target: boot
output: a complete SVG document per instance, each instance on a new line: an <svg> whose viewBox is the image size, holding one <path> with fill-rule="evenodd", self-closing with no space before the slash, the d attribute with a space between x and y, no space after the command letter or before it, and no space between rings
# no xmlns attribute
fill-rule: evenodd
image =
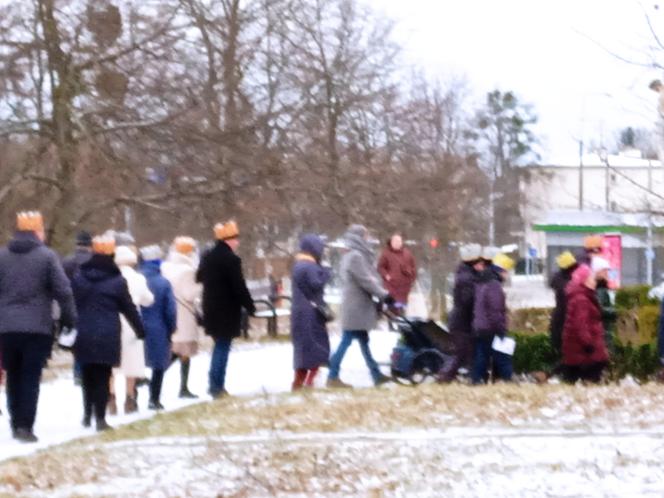
<svg viewBox="0 0 664 498"><path fill-rule="evenodd" d="M125 401L124 408L124 412L125 414L129 414L137 412L138 410L137 398L134 396L127 396Z"/></svg>
<svg viewBox="0 0 664 498"><path fill-rule="evenodd" d="M159 411L164 410L164 406L157 400L150 400L148 407L151 410Z"/></svg>
<svg viewBox="0 0 664 498"><path fill-rule="evenodd" d="M377 376L374 380L374 386L377 387L384 384L392 381L392 378L381 373L381 374Z"/></svg>
<svg viewBox="0 0 664 498"><path fill-rule="evenodd" d="M106 422L106 420L102 418L103 419L97 419L96 422L96 428L97 432L101 432L110 430L114 429Z"/></svg>
<svg viewBox="0 0 664 498"><path fill-rule="evenodd" d="M339 379L336 379L328 378L326 384L328 388L352 388L352 385L348 384L344 382Z"/></svg>
<svg viewBox="0 0 664 498"><path fill-rule="evenodd" d="M198 396L190 392L187 386L188 385L188 381L190 366L190 360L181 361L181 384L180 388L179 397L185 399L197 399Z"/></svg>
<svg viewBox="0 0 664 498"><path fill-rule="evenodd" d="M91 414L88 412L87 411L84 415L82 422L82 426L86 428L92 427L91 426Z"/></svg>
<svg viewBox="0 0 664 498"><path fill-rule="evenodd" d="M31 429L17 428L14 433L14 438L20 442L29 443L34 443L38 442L38 438L36 437Z"/></svg>
<svg viewBox="0 0 664 498"><path fill-rule="evenodd" d="M117 406L115 394L110 394L107 406L107 413L110 415L117 415Z"/></svg>

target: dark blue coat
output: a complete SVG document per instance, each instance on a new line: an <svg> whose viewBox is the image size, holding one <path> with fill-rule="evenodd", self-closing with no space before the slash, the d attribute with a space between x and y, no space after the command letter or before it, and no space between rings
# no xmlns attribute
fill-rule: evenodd
<svg viewBox="0 0 664 498"><path fill-rule="evenodd" d="M145 353L146 365L151 368L165 371L171 363L171 337L177 326L177 315L175 298L171 285L167 279L161 275L160 261L149 261L142 264L141 271L146 278L148 286L154 297L154 304L149 307L140 307L146 332L145 341Z"/></svg>
<svg viewBox="0 0 664 498"><path fill-rule="evenodd" d="M75 358L82 364L98 364L118 366L120 362L121 344L121 327L119 314L122 313L135 331L138 337L144 337L144 330L139 313L131 298L126 281L110 256L94 255L90 260L82 265L73 282L74 295L78 312L77 328L78 333L74 347Z"/></svg>
<svg viewBox="0 0 664 498"><path fill-rule="evenodd" d="M301 242L302 255L298 257L292 271L292 298L291 335L293 344L295 369L307 369L316 368L328 362L330 353L330 347L326 324L312 304L323 302L324 288L331 276L331 272L319 264L324 247L323 243L320 238L314 235L304 236Z"/></svg>

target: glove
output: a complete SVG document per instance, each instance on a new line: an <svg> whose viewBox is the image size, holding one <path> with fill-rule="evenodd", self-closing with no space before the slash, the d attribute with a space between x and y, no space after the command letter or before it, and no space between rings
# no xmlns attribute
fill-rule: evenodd
<svg viewBox="0 0 664 498"><path fill-rule="evenodd" d="M587 355L591 355L595 351L595 347L591 345L585 345L584 347L583 345L583 350Z"/></svg>
<svg viewBox="0 0 664 498"><path fill-rule="evenodd" d="M505 338L506 334L505 330L499 332L496 334L502 341Z"/></svg>
<svg viewBox="0 0 664 498"><path fill-rule="evenodd" d="M385 304L388 306L392 306L395 304L396 300L392 296L388 294L383 300L384 304Z"/></svg>

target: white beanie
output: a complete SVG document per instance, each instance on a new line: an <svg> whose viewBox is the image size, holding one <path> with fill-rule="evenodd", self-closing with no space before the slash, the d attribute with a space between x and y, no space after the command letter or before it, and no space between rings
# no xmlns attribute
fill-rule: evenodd
<svg viewBox="0 0 664 498"><path fill-rule="evenodd" d="M500 248L493 246L487 246L482 249L481 258L487 261L493 261L494 258L499 254L501 253Z"/></svg>
<svg viewBox="0 0 664 498"><path fill-rule="evenodd" d="M475 261L480 259L482 255L482 247L478 244L472 243L460 247L460 256L463 262L470 262Z"/></svg>
<svg viewBox="0 0 664 498"><path fill-rule="evenodd" d="M141 256L144 261L152 261L162 259L164 254L161 248L157 245L150 245L144 247L140 249Z"/></svg>
<svg viewBox="0 0 664 498"><path fill-rule="evenodd" d="M138 261L137 255L129 247L125 246L120 246L116 248L114 260L118 266L135 266Z"/></svg>
<svg viewBox="0 0 664 498"><path fill-rule="evenodd" d="M592 260L591 264L591 268L595 274L596 273L610 269L610 263L604 258L597 256L595 256Z"/></svg>

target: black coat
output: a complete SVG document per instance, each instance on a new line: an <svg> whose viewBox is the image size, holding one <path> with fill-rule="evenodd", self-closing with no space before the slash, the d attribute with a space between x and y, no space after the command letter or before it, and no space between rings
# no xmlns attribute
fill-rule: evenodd
<svg viewBox="0 0 664 498"><path fill-rule="evenodd" d="M455 282L453 292L453 308L450 314L448 325L451 333L471 335L474 313L475 288L478 281L478 274L468 263L461 263L457 269L455 276Z"/></svg>
<svg viewBox="0 0 664 498"><path fill-rule="evenodd" d="M571 275L576 268L576 266L566 269L561 269L554 274L550 282L550 287L554 290L556 303L551 315L550 326L550 337L552 346L559 356L562 350L562 337L566 314L566 307L567 301L566 288L571 279Z"/></svg>
<svg viewBox="0 0 664 498"><path fill-rule="evenodd" d="M73 286L78 313L77 329L78 333L74 347L75 358L82 364L98 364L116 366L120 364L121 342L121 332L120 313L127 319L139 338L143 338L145 334L140 315L132 300L126 281L110 256L94 255L89 261L83 264L74 279Z"/></svg>
<svg viewBox="0 0 664 498"><path fill-rule="evenodd" d="M216 245L203 256L196 278L203 286L203 303L204 325L206 333L215 338L222 338L231 339L240 335L241 331L241 314L243 308L252 315L255 311L255 307L243 275L241 260L225 242L219 240Z"/></svg>

